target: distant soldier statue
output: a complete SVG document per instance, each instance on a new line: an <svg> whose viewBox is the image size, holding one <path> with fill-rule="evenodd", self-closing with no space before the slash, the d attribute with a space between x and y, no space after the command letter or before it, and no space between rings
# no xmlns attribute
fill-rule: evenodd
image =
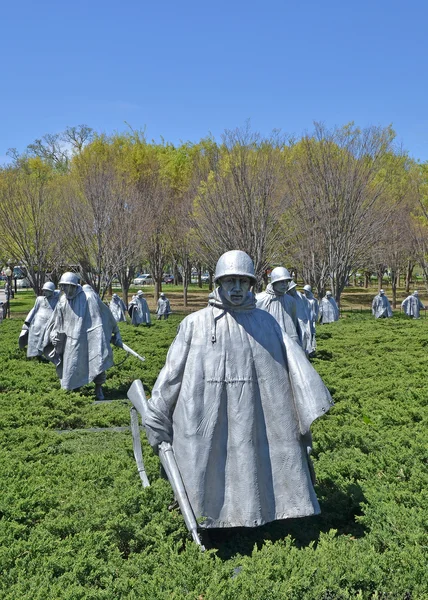
<svg viewBox="0 0 428 600"><path fill-rule="evenodd" d="M284 267L275 267L271 273L271 281L267 286L265 291L256 295L256 301L257 307L270 313L275 319L283 331L300 344L300 340L297 331L297 312L295 299L286 293L288 289L289 282L291 281L291 276L288 270Z"/></svg>
<svg viewBox="0 0 428 600"><path fill-rule="evenodd" d="M339 310L336 302L332 295L331 291L327 291L325 296L322 299L319 306L319 323L321 324L330 323L339 320Z"/></svg>
<svg viewBox="0 0 428 600"><path fill-rule="evenodd" d="M372 313L375 318L388 318L393 316L392 310L388 299L385 294L384 290L380 289L378 294L374 298L372 304Z"/></svg>
<svg viewBox="0 0 428 600"><path fill-rule="evenodd" d="M78 284L79 278L75 273L67 272L62 275L59 284L62 293L46 329L43 345L45 354L55 363L62 389L73 390L94 381L96 397L100 400L104 399L102 385L106 379L105 371L113 365L113 357L110 342L121 347L122 341L117 324L110 310L89 286L84 289Z"/></svg>
<svg viewBox="0 0 428 600"><path fill-rule="evenodd" d="M27 347L27 357L35 357L43 354L43 340L47 325L57 304L59 297L59 291L56 290L53 282L46 282L42 288L42 295L37 297L34 306L28 314L22 327L18 342L21 349Z"/></svg>
<svg viewBox="0 0 428 600"><path fill-rule="evenodd" d="M124 301L119 297L117 293L113 293L109 306L110 309L117 323L118 322L126 322L126 307Z"/></svg>
<svg viewBox="0 0 428 600"><path fill-rule="evenodd" d="M165 321L170 316L168 315L172 313L169 300L166 296L164 292L161 292L159 300L158 298L157 307L157 320L161 320L163 315Z"/></svg>
<svg viewBox="0 0 428 600"><path fill-rule="evenodd" d="M310 308L305 296L300 293L297 289L297 284L292 280L289 284L287 292L296 302L296 309L298 326L297 329L301 345L307 355L311 355L315 349L312 343L312 330L310 318Z"/></svg>
<svg viewBox="0 0 428 600"><path fill-rule="evenodd" d="M151 326L151 318L150 313L147 302L144 297L144 294L142 290L139 290L135 296L134 296L129 304L128 309L131 319L132 325L137 326L144 322L147 326Z"/></svg>
<svg viewBox="0 0 428 600"><path fill-rule="evenodd" d="M316 515L320 510L313 486L309 456L311 449L310 425L315 419L327 412L332 404L330 394L298 344L285 335L272 315L256 308L255 297L249 288L256 283L253 261L244 251L230 251L221 256L216 265L215 282L220 286L209 296L209 306L189 315L181 322L177 335L168 352L166 362L155 383L146 413L145 426L150 444L156 449L163 443L170 443L193 512L201 528L256 527L275 520Z"/></svg>
<svg viewBox="0 0 428 600"><path fill-rule="evenodd" d="M418 319L420 315L420 310L425 308L418 295L418 291L415 291L410 295L402 302L401 306L405 313L407 315L414 318L414 319Z"/></svg>
<svg viewBox="0 0 428 600"><path fill-rule="evenodd" d="M319 303L317 299L313 294L311 286L307 283L303 288L304 295L309 305L309 310L311 327L312 337L312 346L315 351L316 346L316 342L315 338L316 332L316 324L318 319L319 311Z"/></svg>

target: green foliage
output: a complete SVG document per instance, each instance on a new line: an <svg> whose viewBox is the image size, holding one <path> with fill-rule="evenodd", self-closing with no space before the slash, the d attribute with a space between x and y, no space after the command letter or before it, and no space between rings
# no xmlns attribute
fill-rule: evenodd
<svg viewBox="0 0 428 600"><path fill-rule="evenodd" d="M5 600L88 599L207 600L268 599L307 600L423 600L426 596L427 428L426 364L428 347L427 321L413 321L397 316L390 320L376 321L366 314L356 314L318 329L318 355L312 362L333 394L336 405L313 426L316 489L323 513L318 517L274 523L252 530L213 531L203 537L210 550L202 554L189 537L180 513L166 509L173 499L169 484L159 476L159 463L142 434L144 460L152 486L143 490L136 470L130 431L81 431L85 429L129 425L129 407L126 391L134 378L141 378L149 395L181 318L175 315L148 328L119 324L124 341L147 359L143 364L129 356L121 365L125 353L114 348L116 366L108 372L105 397L113 402L93 404L93 384L74 392L61 391L52 365L36 359L27 360L16 344L22 322L6 319L0 326L0 597Z"/></svg>

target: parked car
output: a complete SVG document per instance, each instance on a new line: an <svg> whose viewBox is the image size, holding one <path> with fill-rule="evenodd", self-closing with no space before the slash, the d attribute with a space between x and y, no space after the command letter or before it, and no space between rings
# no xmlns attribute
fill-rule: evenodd
<svg viewBox="0 0 428 600"><path fill-rule="evenodd" d="M209 273L203 273L201 277L202 284L203 283L209 283L210 279Z"/></svg>
<svg viewBox="0 0 428 600"><path fill-rule="evenodd" d="M31 286L29 281L28 278L22 278L16 280L16 284L17 288L22 288L20 289L26 288L30 288Z"/></svg>
<svg viewBox="0 0 428 600"><path fill-rule="evenodd" d="M172 275L165 275L163 279L163 282L167 284L171 284L174 283L174 276Z"/></svg>
<svg viewBox="0 0 428 600"><path fill-rule="evenodd" d="M137 286L144 285L149 285L153 283L153 280L150 274L142 274L133 280L133 284Z"/></svg>

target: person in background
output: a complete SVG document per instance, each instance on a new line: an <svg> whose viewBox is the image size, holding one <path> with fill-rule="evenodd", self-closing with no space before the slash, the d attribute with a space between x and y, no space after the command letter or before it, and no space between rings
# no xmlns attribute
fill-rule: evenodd
<svg viewBox="0 0 428 600"><path fill-rule="evenodd" d="M401 306L405 313L407 315L414 318L414 319L418 319L420 315L420 309L424 310L425 308L418 295L418 291L415 291L410 295L402 302Z"/></svg>
<svg viewBox="0 0 428 600"><path fill-rule="evenodd" d="M118 326L110 310L102 301L92 288L83 289L76 274L71 272L67 272L62 275L59 284L62 293L54 310L45 332L43 344L44 354L55 364L62 389L73 390L93 381L95 385L95 395L98 400L104 400L102 385L106 379L106 370L114 365L111 343L122 348L122 342Z"/></svg>
<svg viewBox="0 0 428 600"><path fill-rule="evenodd" d="M22 327L18 342L20 348L23 349L27 346L27 357L34 357L43 355L43 349L42 345L47 325L51 317L59 299L59 291L55 289L54 282L46 282L42 288L42 295L37 297L34 306L28 314Z"/></svg>
<svg viewBox="0 0 428 600"><path fill-rule="evenodd" d="M332 296L331 291L327 291L325 296L322 299L319 306L319 323L322 324L330 323L339 320L339 309L335 300Z"/></svg>
<svg viewBox="0 0 428 600"><path fill-rule="evenodd" d="M135 296L134 295L128 307L128 311L130 315L132 325L138 326L142 323L146 323L146 327L151 325L151 318L147 302L144 297L143 291L139 290Z"/></svg>
<svg viewBox="0 0 428 600"><path fill-rule="evenodd" d="M164 292L161 292L159 300L158 298L157 307L157 320L161 320L163 315L165 320L168 319L169 314L172 312L170 307L170 303Z"/></svg>
<svg viewBox="0 0 428 600"><path fill-rule="evenodd" d="M372 313L375 318L388 318L393 316L392 310L388 299L385 294L384 290L380 289L378 294L374 298L372 304Z"/></svg>
<svg viewBox="0 0 428 600"><path fill-rule="evenodd" d="M117 323L118 322L126 322L126 307L124 301L119 297L117 293L113 293L109 306L110 309Z"/></svg>

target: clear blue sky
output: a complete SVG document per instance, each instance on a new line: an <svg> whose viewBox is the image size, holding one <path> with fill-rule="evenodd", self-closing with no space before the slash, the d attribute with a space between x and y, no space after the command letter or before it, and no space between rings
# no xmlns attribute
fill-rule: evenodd
<svg viewBox="0 0 428 600"><path fill-rule="evenodd" d="M353 121L360 126L392 124L397 133L397 141L415 158L428 161L428 43L427 39L428 5L427 0L270 0L258 1L134 0L4 1L0 14L0 164L10 146L23 151L28 144L47 133L61 132L67 125L87 124L99 132L125 131L127 121L134 129L145 128L148 140L196 141L210 133L218 138L225 129L241 126L249 118L253 129L267 135L275 128L297 136L311 128L314 120L333 126Z"/></svg>

